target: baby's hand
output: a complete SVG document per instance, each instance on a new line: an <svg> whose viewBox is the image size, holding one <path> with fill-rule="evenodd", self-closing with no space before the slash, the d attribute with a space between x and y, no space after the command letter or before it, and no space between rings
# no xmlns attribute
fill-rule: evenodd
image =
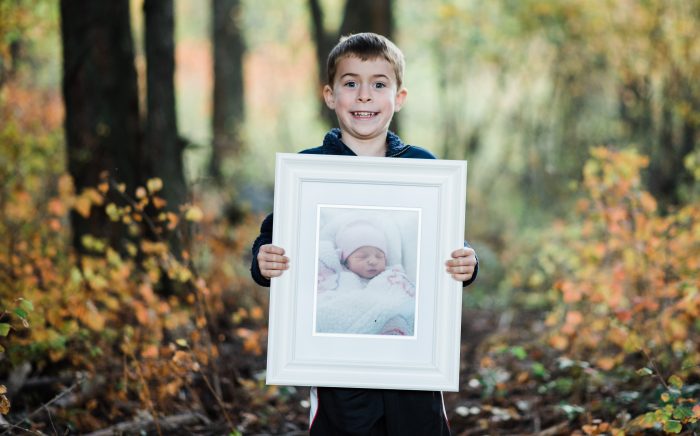
<svg viewBox="0 0 700 436"><path fill-rule="evenodd" d="M456 250L451 253L452 259L446 261L446 272L452 276L454 280L462 282L470 280L474 272L477 262L475 251L471 248L465 247Z"/></svg>
<svg viewBox="0 0 700 436"><path fill-rule="evenodd" d="M280 276L283 272L289 268L289 259L284 255L285 251L283 248L275 246L271 244L266 244L261 246L257 256L257 259L261 274L268 279Z"/></svg>

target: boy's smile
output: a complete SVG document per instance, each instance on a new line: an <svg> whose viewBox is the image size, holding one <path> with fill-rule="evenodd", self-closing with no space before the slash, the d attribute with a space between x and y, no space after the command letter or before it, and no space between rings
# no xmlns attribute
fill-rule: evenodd
<svg viewBox="0 0 700 436"><path fill-rule="evenodd" d="M401 108L406 96L406 89L397 90L395 73L390 63L383 58L379 58L363 60L355 56L347 56L340 59L332 87L328 84L324 88L324 96L327 106L334 110L338 118L343 142L359 155L373 155L384 156L386 149L386 134L393 115Z"/></svg>

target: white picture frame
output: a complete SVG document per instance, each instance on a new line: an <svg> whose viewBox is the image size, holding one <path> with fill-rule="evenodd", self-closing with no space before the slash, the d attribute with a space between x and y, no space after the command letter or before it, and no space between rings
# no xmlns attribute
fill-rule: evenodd
<svg viewBox="0 0 700 436"><path fill-rule="evenodd" d="M460 161L277 153L276 157L273 244L285 248L291 267L280 276L271 280L266 382L273 385L315 386L457 391L459 386L460 334L462 306L462 285L446 274L444 264L451 252L464 244L467 162ZM358 233L353 226L358 216L379 230L374 243L387 253L384 272L375 276L357 277L343 264L337 269L343 258L342 251L357 240L351 238L349 245L343 236ZM393 266L392 288L398 293L385 295L375 284L389 275ZM370 319L358 322L352 309L363 304L367 305L355 311ZM353 302L334 306L341 296L356 298ZM399 330L392 330L396 320L402 321ZM378 322L382 329L369 330ZM411 283L415 302L411 306ZM331 248L337 253L338 259L333 258ZM336 307L347 307L339 313Z"/></svg>

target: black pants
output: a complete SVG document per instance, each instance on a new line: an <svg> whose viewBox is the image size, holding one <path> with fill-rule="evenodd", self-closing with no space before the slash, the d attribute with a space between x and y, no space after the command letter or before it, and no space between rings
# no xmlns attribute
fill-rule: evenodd
<svg viewBox="0 0 700 436"><path fill-rule="evenodd" d="M444 410L441 392L337 388L324 388L318 387L318 408L311 424L310 436L357 436L361 435L374 436L449 436L450 432Z"/></svg>

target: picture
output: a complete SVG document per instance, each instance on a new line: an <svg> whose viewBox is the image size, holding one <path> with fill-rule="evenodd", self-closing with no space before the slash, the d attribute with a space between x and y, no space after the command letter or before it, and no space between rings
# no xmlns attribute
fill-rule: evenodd
<svg viewBox="0 0 700 436"><path fill-rule="evenodd" d="M266 383L279 385L382 388L386 389L454 391L458 388L462 294L462 285L445 272L444 263L456 247L463 246L466 202L466 162L460 161L314 155L277 153L275 176L275 200L272 244L284 248L291 264L284 274L271 280Z"/></svg>

